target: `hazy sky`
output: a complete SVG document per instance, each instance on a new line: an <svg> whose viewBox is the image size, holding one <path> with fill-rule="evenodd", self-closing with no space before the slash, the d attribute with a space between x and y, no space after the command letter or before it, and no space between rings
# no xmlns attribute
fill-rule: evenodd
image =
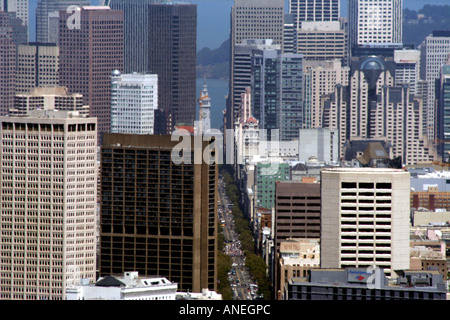
<svg viewBox="0 0 450 320"><path fill-rule="evenodd" d="M230 20L230 10L235 0L183 0L186 2L197 4L197 12L198 16L197 21L198 26L197 31L197 48L200 49L206 46L212 49L219 47L229 36ZM404 0L403 7L417 10L423 7L424 4L450 4L450 0ZM35 41L35 11L38 0L31 0L29 5L30 13L29 17L30 29L30 41ZM347 0L341 0L341 16L347 16ZM92 5L98 4L100 0L91 0ZM288 9L288 0L286 0L286 12Z"/></svg>

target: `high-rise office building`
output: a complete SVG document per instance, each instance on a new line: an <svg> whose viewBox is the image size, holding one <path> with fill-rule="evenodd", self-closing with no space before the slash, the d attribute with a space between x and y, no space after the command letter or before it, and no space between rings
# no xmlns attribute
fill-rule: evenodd
<svg viewBox="0 0 450 320"><path fill-rule="evenodd" d="M27 44L22 44L17 46L17 72L15 90L16 94L27 93L35 87L54 87L59 85L59 47L54 44L49 44L29 43Z"/></svg>
<svg viewBox="0 0 450 320"><path fill-rule="evenodd" d="M271 133L270 130L277 129L277 111L279 111L277 100L277 59L280 52L279 50L254 50L252 54L251 88L252 113L259 122L260 128L266 130L269 137Z"/></svg>
<svg viewBox="0 0 450 320"><path fill-rule="evenodd" d="M304 95L303 90L303 70L304 56L300 54L281 53L277 58L277 97L276 99L279 109L276 113L276 126L279 130L280 141L291 141L299 138L299 129L303 128L304 103L303 102Z"/></svg>
<svg viewBox="0 0 450 320"><path fill-rule="evenodd" d="M99 271L101 276L122 273L126 270L135 270L144 275L159 275L177 283L180 291L200 292L205 288L216 291L217 283L217 185L218 175L217 162L213 164L195 159L198 154L203 154L206 142L197 148L192 140L186 155L195 157L188 162L175 163L171 153L179 142L171 140L171 135L150 135L116 134L105 134L101 152L101 209L100 254Z"/></svg>
<svg viewBox="0 0 450 320"><path fill-rule="evenodd" d="M114 10L119 10L124 12L124 73L133 73L131 72L147 73L152 72L149 67L150 56L148 48L150 47L149 28L150 21L149 12L149 4L158 4L166 2L165 0L109 0L104 3Z"/></svg>
<svg viewBox="0 0 450 320"><path fill-rule="evenodd" d="M16 47L13 40L13 31L10 22L10 16L4 12L0 12L0 55L2 58L2 62L0 65L0 115L6 115L9 109L13 107L13 103L15 90L16 58Z"/></svg>
<svg viewBox="0 0 450 320"><path fill-rule="evenodd" d="M110 131L111 111L111 73L115 70L123 70L123 12L114 10L104 6L81 6L79 13L79 27L69 28L67 24L68 19L71 14L60 10L59 40L60 54L60 65L59 69L60 79L59 84L68 88L70 93L79 93L83 95L85 105L89 105L91 116L97 117L99 141L102 133Z"/></svg>
<svg viewBox="0 0 450 320"><path fill-rule="evenodd" d="M234 48L234 63L231 82L233 87L233 91L232 95L234 100L230 103L234 104L233 110L236 110L234 121L238 121L240 114L239 115L240 107L242 102L241 95L245 93L247 89L251 87L252 79L252 56L254 50L281 50L281 45L272 43L274 42L270 39L262 39L258 40L243 40L241 44L236 44ZM252 109L252 115L255 115L254 111ZM257 115L259 119L259 112Z"/></svg>
<svg viewBox="0 0 450 320"><path fill-rule="evenodd" d="M4 0L0 2L0 11L9 12L14 12L16 13L16 17L21 19L22 21L22 25L25 26L29 27L29 0Z"/></svg>
<svg viewBox="0 0 450 320"><path fill-rule="evenodd" d="M17 13L15 12L6 12L9 17L9 22L12 29L12 36L13 42L17 45L22 44L26 44L28 41L28 26L24 25L22 19L18 18L17 17Z"/></svg>
<svg viewBox="0 0 450 320"><path fill-rule="evenodd" d="M279 266L278 261L280 257L280 246L282 242L291 238L300 239L312 238L316 239L320 239L320 222L321 218L320 213L321 200L319 183L304 183L289 181L280 181L275 184L275 211L274 236L275 268L273 277L274 281L275 292L283 289L280 285L280 279L278 275Z"/></svg>
<svg viewBox="0 0 450 320"><path fill-rule="evenodd" d="M351 47L365 44L380 43L402 43L402 16L403 18L402 0L348 0L348 12L350 39L350 43Z"/></svg>
<svg viewBox="0 0 450 320"><path fill-rule="evenodd" d="M450 60L447 60L443 67L442 66L441 76L438 89L439 96L438 97L438 111L436 124L437 138L436 144L437 144L438 151L442 158L443 162L450 162L450 121L447 119L450 119Z"/></svg>
<svg viewBox="0 0 450 320"><path fill-rule="evenodd" d="M280 49L283 50L284 40L284 0L235 0L231 10L230 49L230 54L231 58L230 63L230 84L226 115L227 128L233 128L234 124L237 119L239 110L239 102L240 94L245 91L235 93L234 73L237 68L235 60L235 46L244 42L245 40L252 39L258 40L271 39L274 45L280 45Z"/></svg>
<svg viewBox="0 0 450 320"><path fill-rule="evenodd" d="M349 51L346 31L341 27L341 23L338 21L334 21L330 22L303 22L301 28L296 30L296 53L303 54L306 60L311 61L323 61L327 60L340 59L345 66L347 62Z"/></svg>
<svg viewBox="0 0 450 320"><path fill-rule="evenodd" d="M26 93L16 94L14 98L14 108L9 110L9 115L14 116L28 115L30 111L38 109L45 110L70 111L77 111L82 116L88 116L90 107L83 104L83 98L81 94L74 93L70 95L66 87L40 87L38 88L34 88Z"/></svg>
<svg viewBox="0 0 450 320"><path fill-rule="evenodd" d="M285 14L284 19L284 28L283 43L284 53L295 53L296 51L296 31L294 23L294 19L292 14Z"/></svg>
<svg viewBox="0 0 450 320"><path fill-rule="evenodd" d="M383 269L386 276L394 276L394 270L409 269L410 258L409 247L410 205L410 175L408 171L397 169L367 168L330 168L321 170L321 196L323 200L321 206L321 255L320 260L321 268L371 267L375 266Z"/></svg>
<svg viewBox="0 0 450 320"><path fill-rule="evenodd" d="M158 108L166 117L166 128L160 132L170 134L176 125L184 125L193 126L196 116L196 48L197 12L197 6L193 4L149 4L149 45L148 54L150 59L148 72L158 75Z"/></svg>
<svg viewBox="0 0 450 320"><path fill-rule="evenodd" d="M154 74L140 74L136 73L128 74L122 74L117 70L111 75L111 133L154 134L154 113L158 106L158 76Z"/></svg>
<svg viewBox="0 0 450 320"><path fill-rule="evenodd" d="M281 53L280 50L270 49L252 50L251 61L251 75L252 113L259 122L261 129L267 130L268 138L272 136L271 130L275 129L279 130L279 138L283 141L289 141L298 137L298 131L303 125L303 55L299 54L295 54Z"/></svg>
<svg viewBox="0 0 450 320"><path fill-rule="evenodd" d="M336 85L348 86L349 71L349 67L343 67L341 60L331 60L329 61L304 61L304 128L322 128L323 111L321 105L321 99L326 95L335 91Z"/></svg>
<svg viewBox="0 0 450 320"><path fill-rule="evenodd" d="M409 86L411 94L417 94L417 87L420 77L420 50L405 49L403 50L394 50L395 73L394 77L396 86L406 85Z"/></svg>
<svg viewBox="0 0 450 320"><path fill-rule="evenodd" d="M435 94L436 90L436 80L440 78L440 75L442 66L445 62L450 51L450 31L442 31L438 30L426 37L420 46L421 55L420 70L420 78L426 82L426 112L427 116L426 125L427 125L426 129L429 140L434 140L436 137L435 129L436 113L436 98Z"/></svg>
<svg viewBox="0 0 450 320"><path fill-rule="evenodd" d="M95 118L78 117L76 113L57 111L33 110L27 117L0 117L2 159L0 163L1 169L1 226L0 241L2 245L0 252L0 300L64 300L67 286L79 283L81 278L96 281L97 232L96 228L97 200L97 139Z"/></svg>
<svg viewBox="0 0 450 320"><path fill-rule="evenodd" d="M402 157L403 164L413 164L424 161L434 161L438 159L436 151L428 138L423 135L422 124L423 109L422 100L411 94L408 86L395 86L394 82L395 66L394 57L370 56L352 57L352 63L350 71L349 83L347 87L337 86L335 92L322 100L323 106L323 127L331 129L338 129L340 138L340 152L343 157L343 146L346 141L370 139L387 139L393 144L393 157Z"/></svg>
<svg viewBox="0 0 450 320"><path fill-rule="evenodd" d="M70 7L73 6L86 6L90 5L90 1L86 0L41 0L37 3L36 10L36 42L41 43L57 43L58 39L58 31L59 11L61 10L68 11L71 15L76 11Z"/></svg>
<svg viewBox="0 0 450 320"><path fill-rule="evenodd" d="M296 28L301 28L302 22L307 21L338 21L340 12L340 0L289 0L289 13L293 15Z"/></svg>

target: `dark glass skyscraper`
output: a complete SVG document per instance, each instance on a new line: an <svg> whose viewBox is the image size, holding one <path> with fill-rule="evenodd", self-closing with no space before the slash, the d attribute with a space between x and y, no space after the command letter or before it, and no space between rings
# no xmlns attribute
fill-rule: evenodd
<svg viewBox="0 0 450 320"><path fill-rule="evenodd" d="M149 43L149 4L157 4L162 3L166 0L109 0L104 3L112 9L123 11L124 15L124 73L130 73L134 72L147 73L149 72L149 53L148 49Z"/></svg>
<svg viewBox="0 0 450 320"><path fill-rule="evenodd" d="M144 275L156 275L163 276L178 284L178 290L183 291L200 292L204 288L217 290L217 222L216 218L217 206L217 184L218 172L217 165L205 162L197 163L195 154L202 153L207 145L204 141L201 150L196 149L192 140L190 147L195 158L190 162L174 163L171 158L172 152L178 141L171 141L171 135L144 135L111 133L104 136L104 142L101 149L101 218L99 271L101 276L122 273L129 270L134 270Z"/></svg>
<svg viewBox="0 0 450 320"><path fill-rule="evenodd" d="M148 30L149 34L148 49L150 73L158 74L158 110L166 119L166 131L157 133L170 133L175 125L194 125L196 113L196 40L197 18L197 6L193 4L150 4L149 9L149 21Z"/></svg>

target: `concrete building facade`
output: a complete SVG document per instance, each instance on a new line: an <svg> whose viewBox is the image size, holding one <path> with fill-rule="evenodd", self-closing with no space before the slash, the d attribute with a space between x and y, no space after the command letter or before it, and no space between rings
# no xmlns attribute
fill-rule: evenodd
<svg viewBox="0 0 450 320"><path fill-rule="evenodd" d="M15 94L23 93L27 93L36 87L55 87L59 85L59 47L53 44L27 43L29 44L22 44L17 46L17 70L15 90Z"/></svg>
<svg viewBox="0 0 450 320"><path fill-rule="evenodd" d="M89 106L83 105L83 98L81 94L73 93L75 94L69 94L68 89L64 87L52 87L48 88L44 87L35 88L26 94L16 94L14 101L14 108L9 110L9 115L16 116L27 115L30 111L38 109L45 110L70 111L77 111L82 116L89 116Z"/></svg>
<svg viewBox="0 0 450 320"><path fill-rule="evenodd" d="M111 73L115 70L123 70L123 12L114 10L104 6L82 6L79 11L80 19L80 28L68 28L67 21L72 14L60 10L59 25L59 44L60 50L59 85L67 87L70 93L79 93L83 95L84 104L90 106L90 115L98 118L98 127L99 143L103 132L110 132L111 124Z"/></svg>
<svg viewBox="0 0 450 320"><path fill-rule="evenodd" d="M2 198L1 211L2 230L1 235L0 300L64 300L66 296L66 287L77 283L83 278L93 281L96 276L97 244L97 137L95 118L80 117L75 112L33 110L27 117L0 117L2 130L1 149L1 185L1 194Z"/></svg>
<svg viewBox="0 0 450 320"><path fill-rule="evenodd" d="M393 271L399 269L409 269L409 263L410 189L410 175L407 171L398 169L364 168L328 168L321 171L321 197L328 200L322 201L321 214L321 268L335 268L376 266L383 269L385 274L389 277L394 275Z"/></svg>

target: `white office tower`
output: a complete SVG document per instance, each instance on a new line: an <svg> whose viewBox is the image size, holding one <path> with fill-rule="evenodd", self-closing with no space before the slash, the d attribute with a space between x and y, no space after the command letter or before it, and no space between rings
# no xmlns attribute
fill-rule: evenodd
<svg viewBox="0 0 450 320"><path fill-rule="evenodd" d="M32 110L27 117L0 117L1 133L1 201L0 268L0 300L58 300L65 299L66 286L78 283L80 279L88 279L93 282L96 277L96 257L97 165L97 118L79 117L77 112L39 110Z"/></svg>
<svg viewBox="0 0 450 320"><path fill-rule="evenodd" d="M440 78L442 67L446 61L448 56L450 53L450 31L444 30L437 30L425 38L420 47L421 55L420 74L420 78L426 82L425 88L426 92L426 105L424 104L427 114L426 129L428 137L432 142L435 138L436 114L435 115L436 105L435 86L436 80Z"/></svg>
<svg viewBox="0 0 450 320"><path fill-rule="evenodd" d="M199 103L199 117L200 127L201 133L205 133L211 129L211 116L210 118L211 112L211 100L208 93L206 81L203 86L203 88L200 94Z"/></svg>
<svg viewBox="0 0 450 320"><path fill-rule="evenodd" d="M321 197L327 201L322 201L321 216L321 268L343 268L348 267L367 268L375 266L383 269L387 276L395 276L394 270L409 269L410 265L409 237L410 215L410 175L408 171L399 169L369 168L331 168L321 170Z"/></svg>
<svg viewBox="0 0 450 320"><path fill-rule="evenodd" d="M358 45L378 43L402 43L402 0L348 0L348 9L350 40L351 46Z"/></svg>
<svg viewBox="0 0 450 320"><path fill-rule="evenodd" d="M417 87L420 77L420 51L418 50L403 49L403 50L394 50L395 74L394 78L396 86L400 86L407 85L410 89L410 93L416 95L417 93Z"/></svg>
<svg viewBox="0 0 450 320"><path fill-rule="evenodd" d="M111 133L118 133L147 134L154 134L154 113L158 106L158 76L155 74L142 74L138 73L126 74L121 74L117 69L112 73L111 92Z"/></svg>

